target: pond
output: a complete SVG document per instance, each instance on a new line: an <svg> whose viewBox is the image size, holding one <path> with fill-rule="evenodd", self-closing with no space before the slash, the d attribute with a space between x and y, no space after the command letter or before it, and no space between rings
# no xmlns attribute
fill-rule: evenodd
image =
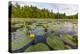
<svg viewBox="0 0 80 54"><path fill-rule="evenodd" d="M46 40L48 36L54 35L53 36L55 35L59 37L60 35L67 34L71 36L74 36L75 34L77 34L77 29L79 29L77 28L77 23L75 24L71 22L67 22L66 20L65 22L62 23L61 21L59 22L56 21L55 22L51 20L51 21L48 22L42 21L42 23L40 21L37 21L31 24L31 25L29 25L30 27L29 28L32 28L30 30L28 30L28 28L27 28L26 27L24 28L24 25L23 28L22 27L18 29L16 29L16 31L11 33L11 36L12 36L12 46L13 47L12 50L18 50L18 49L21 49L24 48L25 45L28 45L29 46L30 45L31 46L32 44L31 44L32 42L40 43L38 42L38 39L40 41L41 40L41 42L46 42ZM30 37L28 37L28 33L29 31L33 32L35 36L35 38L33 39L30 38ZM25 24L27 27L28 25L26 25L26 23ZM47 30L45 31L45 30ZM30 42L31 42L31 43Z"/></svg>

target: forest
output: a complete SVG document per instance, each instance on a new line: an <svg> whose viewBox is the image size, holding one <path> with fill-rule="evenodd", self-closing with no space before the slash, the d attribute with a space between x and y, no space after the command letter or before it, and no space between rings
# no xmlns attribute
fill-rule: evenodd
<svg viewBox="0 0 80 54"><path fill-rule="evenodd" d="M36 19L41 18L39 19L44 18L49 18L53 19L51 18L56 19L77 19L78 17L78 13L74 15L67 16L66 13L61 13L57 12L59 13L55 13L51 10L50 12L48 9L42 8L44 9L39 9L38 7L34 6L30 5L32 6L28 6L26 5L22 7L17 3L14 5L12 3L12 7L11 18L38 18Z"/></svg>

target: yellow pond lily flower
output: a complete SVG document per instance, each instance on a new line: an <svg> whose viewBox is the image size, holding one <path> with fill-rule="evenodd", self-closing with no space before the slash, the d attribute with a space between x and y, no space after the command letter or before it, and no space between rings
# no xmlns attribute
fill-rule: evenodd
<svg viewBox="0 0 80 54"><path fill-rule="evenodd" d="M34 38L35 36L35 34L30 34L30 38Z"/></svg>

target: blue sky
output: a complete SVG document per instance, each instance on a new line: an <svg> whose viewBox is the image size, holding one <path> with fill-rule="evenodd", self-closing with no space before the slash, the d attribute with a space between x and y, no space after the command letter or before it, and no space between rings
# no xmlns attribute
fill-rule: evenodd
<svg viewBox="0 0 80 54"><path fill-rule="evenodd" d="M15 1L11 3L16 4L17 3L21 5L19 6L23 6L25 5L32 6L30 5L35 6L36 6L40 9L44 8L49 10L50 12L51 10L56 13L58 12L61 13L66 13L66 15L73 15L77 13L78 11L78 5L74 4L64 4L52 3L45 3L37 2L39 3L35 2L31 2L21 1Z"/></svg>

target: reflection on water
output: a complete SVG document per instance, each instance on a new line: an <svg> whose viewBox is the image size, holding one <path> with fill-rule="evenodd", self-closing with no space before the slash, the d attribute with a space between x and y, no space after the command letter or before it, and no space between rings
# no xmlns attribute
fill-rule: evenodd
<svg viewBox="0 0 80 54"><path fill-rule="evenodd" d="M66 34L64 33L71 35L73 35L77 33L77 26L73 26L75 25L69 22L65 22L63 25L63 26L56 30L57 35L58 34L62 33Z"/></svg>

